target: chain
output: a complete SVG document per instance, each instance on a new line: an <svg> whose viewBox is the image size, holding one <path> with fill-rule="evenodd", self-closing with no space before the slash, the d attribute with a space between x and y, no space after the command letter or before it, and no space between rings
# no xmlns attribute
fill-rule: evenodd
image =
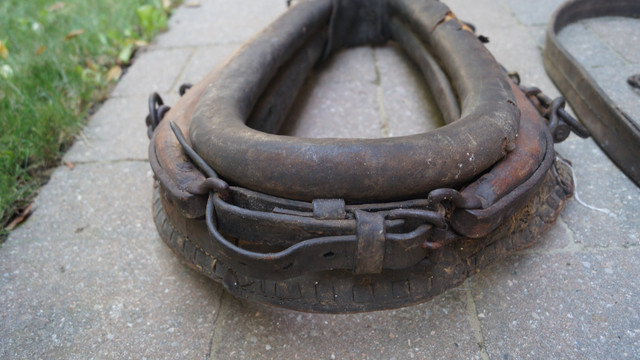
<svg viewBox="0 0 640 360"><path fill-rule="evenodd" d="M147 128L147 135L150 140L153 134L153 133L166 114L171 108L171 107L165 105L163 99L156 91L149 96L148 103L148 108L149 112L145 120ZM184 83L179 88L179 92L180 96L184 96L184 95L193 85L188 83Z"/></svg>
<svg viewBox="0 0 640 360"><path fill-rule="evenodd" d="M562 96L552 99L546 95L538 87L525 87L520 84L520 75L516 72L511 72L507 74L513 82L520 87L529 100L536 108L541 115L547 120L550 132L552 133L555 143L559 143L563 141L569 136L571 132L582 138L586 138L590 137L589 131L577 120L565 110L566 100Z"/></svg>
<svg viewBox="0 0 640 360"><path fill-rule="evenodd" d="M149 113L146 118L145 121L147 128L147 134L150 140L152 136L155 129L159 124L170 109L170 107L165 105L162 99L159 94L154 92L154 93L150 95L148 101L148 105Z"/></svg>

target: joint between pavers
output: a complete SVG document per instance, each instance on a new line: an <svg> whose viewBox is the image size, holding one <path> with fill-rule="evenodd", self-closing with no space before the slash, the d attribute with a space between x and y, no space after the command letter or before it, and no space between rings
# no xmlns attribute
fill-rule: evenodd
<svg viewBox="0 0 640 360"><path fill-rule="evenodd" d="M197 47L190 47L184 49L190 49L191 53L175 78L169 89L169 92L176 90L178 85L178 81L182 78L186 71L190 63L192 62L196 52L197 52Z"/></svg>
<svg viewBox="0 0 640 360"><path fill-rule="evenodd" d="M483 336L480 321L477 312L477 308L475 302L473 298L472 287L470 283L472 279L467 279L464 284L465 288L466 295L467 315L471 326L473 330L476 341L479 348L481 358L484 360L490 360L489 356L486 350L486 347Z"/></svg>
<svg viewBox="0 0 640 360"><path fill-rule="evenodd" d="M575 239L576 232L564 221L563 216L561 213L556 220L557 224L563 228L569 235L569 244L563 248L562 247L563 250L570 249L575 250L575 248L579 246L577 241Z"/></svg>
<svg viewBox="0 0 640 360"><path fill-rule="evenodd" d="M610 50L614 54L623 62L625 66L634 65L633 63L628 62L626 58L614 48L609 44L609 42L604 39L594 30L589 22L585 22L581 21L584 26L590 33L590 35L598 39L599 42ZM603 67L602 66L590 66L590 68L594 68Z"/></svg>
<svg viewBox="0 0 640 360"><path fill-rule="evenodd" d="M376 78L375 83L377 87L377 96L378 110L380 114L381 120L381 132L383 137L390 137L389 123L389 119L384 104L384 93L382 87L382 82L380 72L378 65L376 49L372 47L372 54Z"/></svg>
<svg viewBox="0 0 640 360"><path fill-rule="evenodd" d="M227 316L219 316L223 311L224 300L227 293L226 291L222 291L218 300L218 307L212 324L213 328L213 332L210 339L208 352L205 357L206 360L213 359L213 354L217 353L218 350L221 344L220 343L221 338L220 331L218 331L218 322L224 320Z"/></svg>
<svg viewBox="0 0 640 360"><path fill-rule="evenodd" d="M524 25L520 20L518 17L510 7L506 4L504 0L499 0L499 4L505 9L516 22L519 26L524 26Z"/></svg>
<svg viewBox="0 0 640 360"><path fill-rule="evenodd" d="M130 162L141 163L149 163L149 160L146 158L126 158L122 159L117 159L101 161L97 160L85 161L65 161L73 165L86 165L117 164Z"/></svg>
<svg viewBox="0 0 640 360"><path fill-rule="evenodd" d="M520 251L510 256L535 255L548 255L565 254L588 253L604 253L612 251L620 251L638 248L640 248L640 244L629 244L618 246L585 246L580 244L576 242L577 243L570 244L565 247L561 248L546 250L526 250Z"/></svg>
<svg viewBox="0 0 640 360"><path fill-rule="evenodd" d="M150 45L147 47L148 51L167 50L172 50L191 49L195 50L203 48L225 46L234 45L238 45L238 47L244 44L244 42L238 41L229 41L227 42L217 42L201 44L193 45L194 44L188 45L178 45L166 46Z"/></svg>
<svg viewBox="0 0 640 360"><path fill-rule="evenodd" d="M530 24L524 24L517 15L512 9L504 0L500 0L499 2L502 7L515 19L518 25L522 27L537 26L545 26L547 25L547 21L541 23L539 22L534 22Z"/></svg>

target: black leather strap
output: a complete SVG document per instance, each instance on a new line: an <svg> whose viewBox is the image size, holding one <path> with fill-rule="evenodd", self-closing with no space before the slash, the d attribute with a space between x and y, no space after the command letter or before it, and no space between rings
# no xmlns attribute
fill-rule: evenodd
<svg viewBox="0 0 640 360"><path fill-rule="evenodd" d="M357 235L354 274L378 274L382 272L384 260L385 248L385 235L384 216L378 213L371 213L359 210L355 210L355 215L357 222Z"/></svg>

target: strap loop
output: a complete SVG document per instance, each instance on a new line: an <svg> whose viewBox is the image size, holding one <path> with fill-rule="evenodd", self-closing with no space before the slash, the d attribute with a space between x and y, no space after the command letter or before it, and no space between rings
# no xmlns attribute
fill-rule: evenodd
<svg viewBox="0 0 640 360"><path fill-rule="evenodd" d="M384 216L377 213L372 213L360 210L355 210L354 212L357 222L357 229L356 233L357 237L355 267L354 274L378 274L382 272L385 252L385 235Z"/></svg>

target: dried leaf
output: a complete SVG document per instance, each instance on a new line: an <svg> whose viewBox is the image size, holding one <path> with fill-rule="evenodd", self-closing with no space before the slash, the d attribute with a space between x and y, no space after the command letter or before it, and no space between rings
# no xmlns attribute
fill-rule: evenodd
<svg viewBox="0 0 640 360"><path fill-rule="evenodd" d="M14 229L19 225L28 219L28 218L32 213L32 211L33 203L30 203L27 207L22 210L5 228L6 230L10 231Z"/></svg>
<svg viewBox="0 0 640 360"><path fill-rule="evenodd" d="M84 33L85 33L85 29L77 29L79 30L74 30L70 32L64 37L63 41L66 41L76 37Z"/></svg>
<svg viewBox="0 0 640 360"><path fill-rule="evenodd" d="M46 50L46 46L41 46L41 47L37 49L35 53L36 55L40 55Z"/></svg>
<svg viewBox="0 0 640 360"><path fill-rule="evenodd" d="M186 7L192 7L190 8L200 7L201 5L200 1L194 0L192 1L187 2L183 5Z"/></svg>
<svg viewBox="0 0 640 360"><path fill-rule="evenodd" d="M63 2L57 2L53 4L48 8L48 9L49 12L53 12L61 10L67 6L67 4Z"/></svg>
<svg viewBox="0 0 640 360"><path fill-rule="evenodd" d="M2 59L7 59L9 54L9 52L7 48L1 40L0 41L0 57L4 58Z"/></svg>
<svg viewBox="0 0 640 360"><path fill-rule="evenodd" d="M135 46L138 47L138 48L147 46L149 43L145 41L140 40L136 40L134 43Z"/></svg>
<svg viewBox="0 0 640 360"><path fill-rule="evenodd" d="M111 68L106 74L106 82L110 82L114 80L118 80L122 74L122 69L120 66L116 65Z"/></svg>
<svg viewBox="0 0 640 360"><path fill-rule="evenodd" d="M172 1L173 0L163 0L162 3L163 8L165 9L169 9L171 7Z"/></svg>
<svg viewBox="0 0 640 360"><path fill-rule="evenodd" d="M63 164L68 168L70 169L68 170L73 170L75 168L75 164L66 160L63 160Z"/></svg>
<svg viewBox="0 0 640 360"><path fill-rule="evenodd" d="M85 62L88 68L94 71L98 70L99 66L96 63L89 59L88 58Z"/></svg>

